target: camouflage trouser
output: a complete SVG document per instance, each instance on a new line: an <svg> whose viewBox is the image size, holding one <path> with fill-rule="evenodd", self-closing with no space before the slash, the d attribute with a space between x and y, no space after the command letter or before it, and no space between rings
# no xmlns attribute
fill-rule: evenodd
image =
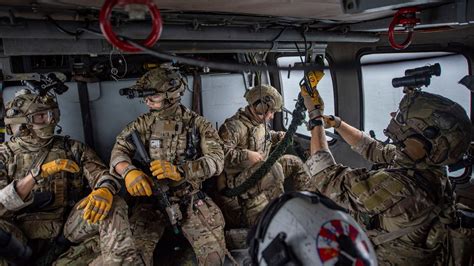
<svg viewBox="0 0 474 266"><path fill-rule="evenodd" d="M310 191L314 192L317 191L316 186L316 182L311 178L309 174L309 170L306 165L299 157L292 155L284 155L279 158L277 162L281 164L285 178L286 179L290 179L289 181L291 182L294 190L299 191Z"/></svg>
<svg viewBox="0 0 474 266"><path fill-rule="evenodd" d="M305 164L297 156L291 155L284 155L278 159L276 163L271 168L269 173L258 182L255 186L239 196L230 198L221 195L218 200L219 205L223 211L226 221L231 228L250 227L256 223L259 215L270 201L284 192L284 184L286 179L290 179L292 187L296 190L300 190L315 191L315 185L308 173ZM263 162L246 169L234 178L231 177L235 182L234 186L240 184L250 177L260 166ZM227 182L228 185L233 181L229 180Z"/></svg>
<svg viewBox="0 0 474 266"><path fill-rule="evenodd" d="M70 241L74 243L82 243L77 246L74 246L60 257L55 264L58 265L85 265L89 263L93 265L143 265L142 261L138 254L132 235L128 219L128 207L124 200L120 197L116 196L113 200L113 206L108 215L107 218L97 224L90 224L82 219L83 210L76 210L76 205L70 214L64 228L64 236Z"/></svg>
<svg viewBox="0 0 474 266"><path fill-rule="evenodd" d="M183 234L191 245L196 255L199 265L220 265L223 263L225 254L224 225L224 220L221 211L210 198L203 199L194 199L192 207L190 203L186 208L186 213L183 213L184 218L181 222L181 229ZM130 219L133 235L135 239L137 247L145 261L146 265L153 265L153 253L156 245L160 239L168 222L163 214L150 204L138 204L132 211L132 215Z"/></svg>

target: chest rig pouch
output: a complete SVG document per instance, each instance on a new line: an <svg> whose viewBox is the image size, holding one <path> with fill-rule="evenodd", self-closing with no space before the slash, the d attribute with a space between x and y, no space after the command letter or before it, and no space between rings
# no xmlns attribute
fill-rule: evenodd
<svg viewBox="0 0 474 266"><path fill-rule="evenodd" d="M47 194L52 195L52 202L45 205L39 205L34 208L25 208L15 215L16 223L29 239L48 239L57 236L60 232L65 218L66 218L68 207L72 207L83 195L82 189L84 186L81 172L74 174L61 172L44 179L34 187L32 193L36 195L42 195ZM12 160L8 168L8 173L11 178L18 180L25 176L41 151L29 151L19 147L12 146L13 155ZM47 154L44 160L41 164L47 162L60 158L73 160L80 165L80 154L75 155L69 146L69 143L65 137L55 137L53 143L46 147Z"/></svg>
<svg viewBox="0 0 474 266"><path fill-rule="evenodd" d="M65 172L63 171L48 177L42 180L33 188L32 193L41 193L39 194L50 193L53 195L53 199L51 203L46 206L44 206L39 210L32 210L32 212L39 212L49 211L72 206L82 197L82 189L84 185L81 173L74 174ZM67 138L61 138L56 138L50 147L44 147L49 150L32 151L28 152L23 150L20 152L15 152L13 159L13 163L14 167L9 168L9 176L11 176L17 180L22 178L27 175L33 164L41 164L58 159L69 159L76 162L80 161L80 158L75 158L67 142ZM38 162L39 158L42 162Z"/></svg>
<svg viewBox="0 0 474 266"><path fill-rule="evenodd" d="M167 120L156 120L152 127L149 149L150 157L154 160L163 160L168 161L174 164L179 164L185 160L185 153L187 141L187 131L184 127L183 121Z"/></svg>
<svg viewBox="0 0 474 266"><path fill-rule="evenodd" d="M270 151L271 145L270 136L268 131L266 130L265 125L262 124L262 125L250 127L249 130L248 149L254 151L258 152L265 156L265 158L267 157Z"/></svg>

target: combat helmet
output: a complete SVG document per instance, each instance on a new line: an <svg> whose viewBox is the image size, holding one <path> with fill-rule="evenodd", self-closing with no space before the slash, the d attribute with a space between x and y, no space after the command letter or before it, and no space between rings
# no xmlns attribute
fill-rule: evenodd
<svg viewBox="0 0 474 266"><path fill-rule="evenodd" d="M163 64L159 67L151 70L146 73L140 78L137 81L135 85L131 87L132 90L143 91L156 91L155 95L156 94L162 94L165 101L165 105L170 105L175 103L179 101L185 90L185 81L176 68L168 64Z"/></svg>
<svg viewBox="0 0 474 266"><path fill-rule="evenodd" d="M38 137L45 139L51 138L54 134L54 129L59 122L60 114L58 105L55 96L47 94L43 96L41 96L27 89L22 89L16 93L14 98L5 105L5 116L4 120L7 133L11 135L25 136L33 133Z"/></svg>
<svg viewBox="0 0 474 266"><path fill-rule="evenodd" d="M273 86L261 84L250 89L246 92L244 96L248 103L250 105L254 107L258 115L262 115L270 111L275 112L280 112L282 108L283 100L280 94Z"/></svg>
<svg viewBox="0 0 474 266"><path fill-rule="evenodd" d="M470 145L472 128L471 122L464 109L458 104L442 96L422 91L413 91L406 94L400 102L398 111L393 117L384 132L386 136L393 140L396 145L402 148L410 146L415 147L421 147L416 152L421 155L419 160L425 162L429 165L448 165L459 161Z"/></svg>

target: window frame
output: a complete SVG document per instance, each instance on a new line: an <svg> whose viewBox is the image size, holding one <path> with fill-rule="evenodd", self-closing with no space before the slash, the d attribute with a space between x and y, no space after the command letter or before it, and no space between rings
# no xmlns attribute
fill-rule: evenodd
<svg viewBox="0 0 474 266"><path fill-rule="evenodd" d="M440 52L444 52L457 54L465 57L468 65L468 74L472 76L472 60L474 60L474 55L470 49L470 48L463 46L452 46L443 48L435 47L412 47L402 51L396 51L389 47L384 47L364 48L358 51L356 55L356 60L358 65L358 69L357 69L359 80L361 113L360 114L360 124L361 130L365 131L366 129L364 95L364 89L362 75L362 67L361 58L366 55L381 54L408 53L419 53ZM470 97L470 111L471 124L474 120L474 92L471 90Z"/></svg>
<svg viewBox="0 0 474 266"><path fill-rule="evenodd" d="M334 62L332 57L327 53L325 53L325 58L328 63L328 69L331 76L333 91L334 115L338 116L338 100L337 91L336 74L334 70L331 66ZM283 95L283 90L281 77L282 78L279 71L270 73L270 80L272 84L276 87L279 92ZM274 128L278 130L282 130L287 131L287 129L283 123L283 112L280 112L275 115L273 123ZM301 55L297 52L292 52L288 53L275 53L271 59L273 64L278 65L278 59L282 57L296 57ZM296 136L303 139L310 140L311 136L304 135L299 133L295 133ZM331 146L337 142L337 138L333 138L327 142ZM338 134L335 130L333 134Z"/></svg>

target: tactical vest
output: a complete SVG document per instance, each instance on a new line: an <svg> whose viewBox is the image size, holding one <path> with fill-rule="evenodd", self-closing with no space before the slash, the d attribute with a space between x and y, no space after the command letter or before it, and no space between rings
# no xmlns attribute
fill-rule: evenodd
<svg viewBox="0 0 474 266"><path fill-rule="evenodd" d="M237 148L243 149L247 149L253 151L258 152L263 155L265 161L268 158L272 145L269 131L265 124L259 124L257 125L251 122L247 116L247 111L239 111L239 113L231 119L240 121L246 128L247 135L245 140L237 145ZM246 169L238 168L226 167L225 172L231 176L235 176L242 172L242 171Z"/></svg>
<svg viewBox="0 0 474 266"><path fill-rule="evenodd" d="M277 161L273 166L268 174L253 187L238 196L238 198L228 199L223 199L226 201L233 201L238 202L238 206L227 206L231 211L235 215L240 212L238 221L232 221L237 227L248 227L253 225L256 221L260 213L274 197L274 194L278 195L283 192L283 188L284 176L282 167ZM252 122L248 116L248 110L241 110L230 120L236 120L242 123L245 127L246 136L244 140L237 144L237 148L250 150L261 153L265 160L268 158L272 145L269 131L265 124ZM225 180L226 187L233 188L241 184L252 175L253 172L259 168L264 163L262 162L248 168L236 167L232 167L226 166L225 171L226 175Z"/></svg>
<svg viewBox="0 0 474 266"><path fill-rule="evenodd" d="M271 147L271 143L269 131L270 130L266 129L266 124L260 124L257 126L253 125L249 122L244 120L240 120L247 126L248 132L248 137L249 136L246 149L258 152L264 156L264 160L266 160L270 152Z"/></svg>
<svg viewBox="0 0 474 266"><path fill-rule="evenodd" d="M441 182L437 184L431 181L437 178L434 173L419 173L409 169L387 169L380 171L374 171L366 181L373 187L384 187L380 189L370 192L359 190L359 185L352 187L352 191L364 205L367 209L380 213L370 218L363 214L358 214L365 225L372 242L376 248L379 264L392 263L399 265L434 265L443 248L442 244L446 233L443 229L435 225L438 221L448 224L452 222L450 218L451 210L451 199L447 192L449 183ZM406 187L416 187L413 197L421 197L415 203L411 201L405 202L401 199L397 199L398 194L407 194Z"/></svg>
<svg viewBox="0 0 474 266"><path fill-rule="evenodd" d="M63 171L44 179L35 185L32 192L50 192L54 194L54 201L50 204L40 210L32 210L36 219L41 219L41 213L46 212L52 212L57 213L57 219L63 219L64 208L71 207L83 196L81 192L85 185L82 176L82 172L73 174ZM10 142L6 145L11 151L12 156L9 159L7 169L8 176L15 180L21 179L26 176L32 165L35 161L42 151L31 151L22 147L18 143ZM44 149L48 149L46 158L43 163L52 161L56 159L69 159L74 161L80 166L80 156L73 154L69 146L68 138L60 136L55 136L53 142ZM29 213L25 213L21 215L21 219L28 219ZM49 219L51 218L51 214L45 214Z"/></svg>
<svg viewBox="0 0 474 266"><path fill-rule="evenodd" d="M176 165L182 165L186 160L190 160L187 150L192 145L189 141L193 130L195 117L192 112L185 108L181 108L182 114L178 114L175 116L165 119L161 118L157 118L151 126L151 131L146 139L149 139L149 152L151 160L163 160L168 161Z"/></svg>

